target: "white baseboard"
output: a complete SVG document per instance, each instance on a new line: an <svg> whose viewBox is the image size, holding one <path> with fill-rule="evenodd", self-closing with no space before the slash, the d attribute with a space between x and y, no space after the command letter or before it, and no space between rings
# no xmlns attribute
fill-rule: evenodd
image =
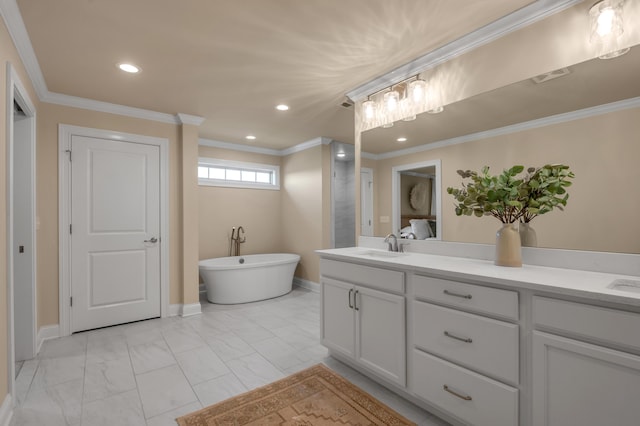
<svg viewBox="0 0 640 426"><path fill-rule="evenodd" d="M313 292L319 293L320 289L320 285L318 283L300 278L298 277L294 277L293 280L293 285L304 288Z"/></svg>
<svg viewBox="0 0 640 426"><path fill-rule="evenodd" d="M0 426L9 426L13 413L13 403L12 399L11 394L7 394L3 402L0 406Z"/></svg>
<svg viewBox="0 0 640 426"><path fill-rule="evenodd" d="M178 316L180 315L182 307L182 304L171 304L169 307L168 317Z"/></svg>
<svg viewBox="0 0 640 426"><path fill-rule="evenodd" d="M190 304L186 304L181 306L181 310L180 314L182 317L186 317L201 314L202 312L200 303L194 303Z"/></svg>
<svg viewBox="0 0 640 426"><path fill-rule="evenodd" d="M52 339L60 337L59 324L55 324L53 325L49 325L41 327L38 332L37 341L37 349L36 353L40 352L42 344L46 340Z"/></svg>

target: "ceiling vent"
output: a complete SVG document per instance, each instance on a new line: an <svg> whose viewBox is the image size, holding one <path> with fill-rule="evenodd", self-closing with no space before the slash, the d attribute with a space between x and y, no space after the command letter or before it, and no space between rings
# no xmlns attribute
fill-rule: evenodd
<svg viewBox="0 0 640 426"><path fill-rule="evenodd" d="M340 105L345 108L349 108L353 107L354 103L349 98L345 96L342 101Z"/></svg>
<svg viewBox="0 0 640 426"><path fill-rule="evenodd" d="M557 70L556 70L545 73L532 78L533 82L537 84L540 84L557 78L565 76L572 72L567 68L562 68Z"/></svg>

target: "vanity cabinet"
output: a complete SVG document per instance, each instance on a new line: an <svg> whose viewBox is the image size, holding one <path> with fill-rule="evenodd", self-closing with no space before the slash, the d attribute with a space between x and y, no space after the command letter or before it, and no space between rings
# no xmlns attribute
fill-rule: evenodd
<svg viewBox="0 0 640 426"><path fill-rule="evenodd" d="M413 299L412 304L412 380L409 388L419 397L469 424L480 426L512 426L518 424L519 344L519 325L489 316L518 320L518 292L425 276L412 275Z"/></svg>
<svg viewBox="0 0 640 426"><path fill-rule="evenodd" d="M436 257L410 254L395 260L352 259L349 255L321 259L322 341L340 359L456 426L640 426L640 300L610 291L608 285L620 277L610 274L542 267L498 268L488 263L458 259L453 262Z"/></svg>
<svg viewBox="0 0 640 426"><path fill-rule="evenodd" d="M382 269L327 260L322 260L321 265L321 310L322 314L321 329L322 344L330 349L345 356L379 376L403 387L406 385L406 359L405 320L404 273Z"/></svg>
<svg viewBox="0 0 640 426"><path fill-rule="evenodd" d="M632 425L640 424L640 358L637 354L640 347L640 314L624 311L542 297L533 297L533 315L535 330L533 334L533 426L577 426Z"/></svg>

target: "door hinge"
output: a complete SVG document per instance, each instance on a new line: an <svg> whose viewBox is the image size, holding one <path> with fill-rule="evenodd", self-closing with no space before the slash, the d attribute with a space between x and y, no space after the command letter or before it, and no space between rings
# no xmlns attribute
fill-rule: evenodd
<svg viewBox="0 0 640 426"><path fill-rule="evenodd" d="M72 151L68 149L69 150L64 151L69 154L69 160L71 163L72 159Z"/></svg>
<svg viewBox="0 0 640 426"><path fill-rule="evenodd" d="M69 227L69 233L72 234L72 224L70 224Z"/></svg>
<svg viewBox="0 0 640 426"><path fill-rule="evenodd" d="M70 305L72 308L73 304L73 297L70 297Z"/></svg>

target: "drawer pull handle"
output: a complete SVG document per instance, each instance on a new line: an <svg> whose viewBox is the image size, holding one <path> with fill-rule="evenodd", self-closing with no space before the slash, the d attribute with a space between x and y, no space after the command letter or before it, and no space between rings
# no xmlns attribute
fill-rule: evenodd
<svg viewBox="0 0 640 426"><path fill-rule="evenodd" d="M348 295L348 302L349 308L353 309L354 307L351 301L351 296L354 290L352 289L350 289Z"/></svg>
<svg viewBox="0 0 640 426"><path fill-rule="evenodd" d="M443 387L444 390L457 397L466 401L471 401L472 399L472 397L467 395L463 395L452 390L445 384Z"/></svg>
<svg viewBox="0 0 640 426"><path fill-rule="evenodd" d="M465 338L459 337L448 332L449 331L444 331L444 335L450 338L461 341L467 343L472 343L472 339L470 338Z"/></svg>
<svg viewBox="0 0 640 426"><path fill-rule="evenodd" d="M443 293L447 295L461 298L468 299L472 299L472 295L468 294L465 295L448 291L449 290L444 290Z"/></svg>

